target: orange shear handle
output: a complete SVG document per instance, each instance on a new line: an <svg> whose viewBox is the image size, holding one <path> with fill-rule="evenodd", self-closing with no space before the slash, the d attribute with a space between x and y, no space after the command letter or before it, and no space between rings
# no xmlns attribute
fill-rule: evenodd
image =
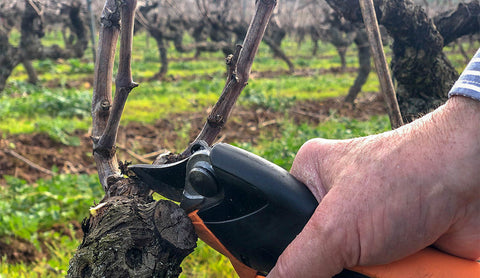
<svg viewBox="0 0 480 278"><path fill-rule="evenodd" d="M385 265L367 266L357 266L349 269L372 278L454 278L467 278L480 277L480 263L450 255L432 248L428 247L414 254L400 260Z"/></svg>
<svg viewBox="0 0 480 278"><path fill-rule="evenodd" d="M187 216L191 219L197 234L202 240L217 251L229 258L229 259L237 274L242 278L260 278L265 276L257 275L257 271L247 266L233 256L225 247L216 237L206 226L201 218L197 214L198 210L192 212Z"/></svg>
<svg viewBox="0 0 480 278"><path fill-rule="evenodd" d="M449 255L432 248L426 248L418 252L401 260L384 265L368 266L358 266L348 269L372 278L467 278L480 277L480 263ZM242 278L260 278L265 276L258 275L257 271L247 266L233 256L209 229L207 228L202 219L198 216L197 211L193 211L188 215L192 222L199 237L210 246L227 257L228 257L237 274Z"/></svg>

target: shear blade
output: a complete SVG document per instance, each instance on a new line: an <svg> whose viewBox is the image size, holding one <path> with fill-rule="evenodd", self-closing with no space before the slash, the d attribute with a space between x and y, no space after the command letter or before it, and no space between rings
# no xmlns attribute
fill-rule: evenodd
<svg viewBox="0 0 480 278"><path fill-rule="evenodd" d="M128 168L154 191L165 197L174 201L181 201L185 185L186 171L186 166L189 158L187 158L180 161L173 163L160 165L144 164L131 165Z"/></svg>

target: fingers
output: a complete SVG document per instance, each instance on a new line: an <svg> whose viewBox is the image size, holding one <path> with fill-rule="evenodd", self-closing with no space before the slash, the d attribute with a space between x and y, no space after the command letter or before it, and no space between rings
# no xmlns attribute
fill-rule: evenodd
<svg viewBox="0 0 480 278"><path fill-rule="evenodd" d="M268 277L331 277L342 270L345 263L343 250L349 229L341 227L346 222L344 215L340 215L343 208L336 208L336 193L331 194L323 200L330 188L331 183L328 176L329 167L323 167L324 164L331 166L343 154L340 141L321 139L312 139L304 144L297 154L291 169L291 174L304 183L321 203L303 230L288 247L279 258L275 267L270 273Z"/></svg>
<svg viewBox="0 0 480 278"><path fill-rule="evenodd" d="M478 213L480 210L480 201L477 197L476 201L472 202L465 210L464 216L453 225L448 232L443 235L435 242L435 246L439 249L451 254L471 260L480 260L480 214Z"/></svg>
<svg viewBox="0 0 480 278"><path fill-rule="evenodd" d="M271 278L276 277L331 277L338 273L342 270L344 265L355 265L358 257L358 250L352 250L351 246L359 246L353 242L358 241L355 230L347 217L342 216L342 209L336 206L335 202L331 202L330 193L317 209L312 217L303 230L287 248L279 258L276 265L267 277Z"/></svg>

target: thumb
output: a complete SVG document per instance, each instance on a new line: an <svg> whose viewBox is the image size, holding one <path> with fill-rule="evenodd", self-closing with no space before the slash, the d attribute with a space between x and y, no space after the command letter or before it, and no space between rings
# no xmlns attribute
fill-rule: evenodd
<svg viewBox="0 0 480 278"><path fill-rule="evenodd" d="M347 142L343 140L335 140L316 138L308 141L304 144L297 153L291 168L291 174L306 185L316 198L320 202L329 190L330 190L332 182L331 178L333 170L332 165L336 163L344 154L344 144Z"/></svg>

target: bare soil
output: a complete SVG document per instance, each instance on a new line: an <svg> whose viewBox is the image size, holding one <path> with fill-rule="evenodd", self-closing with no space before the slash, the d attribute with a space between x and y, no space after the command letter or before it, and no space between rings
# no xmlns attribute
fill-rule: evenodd
<svg viewBox="0 0 480 278"><path fill-rule="evenodd" d="M41 254L33 245L33 244L26 240L19 238L9 238L8 241L0 240L0 253L2 257L6 257L7 262L11 263L20 262L31 263L40 258Z"/></svg>

